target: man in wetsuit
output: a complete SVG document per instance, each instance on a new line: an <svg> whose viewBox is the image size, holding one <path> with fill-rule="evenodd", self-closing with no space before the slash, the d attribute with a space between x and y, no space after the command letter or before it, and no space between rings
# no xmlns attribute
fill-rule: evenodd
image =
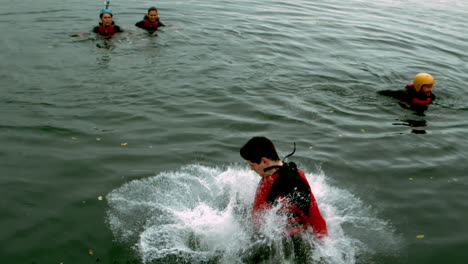
<svg viewBox="0 0 468 264"><path fill-rule="evenodd" d="M418 111L422 111L426 110L428 105L432 103L435 99L435 96L432 92L433 85L435 84L435 80L433 76L427 73L420 73L415 76L412 84L406 85L404 90L395 91L387 90L377 92L382 95L390 96L396 99L400 100L402 106Z"/></svg>
<svg viewBox="0 0 468 264"><path fill-rule="evenodd" d="M145 30L149 32L149 33L153 33L160 27L165 25L160 21L157 8L151 6L148 10L147 14L145 15L143 20L136 23L135 26L136 26Z"/></svg>
<svg viewBox="0 0 468 264"><path fill-rule="evenodd" d="M108 8L103 8L105 9L102 9L99 16L101 20L101 21L98 26L96 26L93 30L93 32L98 34L104 37L111 38L114 34L119 32L123 32L123 30L118 26L114 24L112 11Z"/></svg>
<svg viewBox="0 0 468 264"><path fill-rule="evenodd" d="M266 212L275 206L279 206L278 214L286 215L289 223L286 227L285 234L289 235L293 244L295 257L298 262L300 256L307 257L309 249L304 247L307 243L301 242L300 233L309 232L311 226L315 235L320 238L325 237L328 233L326 223L321 214L304 172L297 169L295 163L283 163L280 159L276 151L274 144L267 137L252 137L240 150L240 154L246 161L252 170L256 172L261 178L257 188L253 205L252 216L252 222L257 230L264 224L263 218Z"/></svg>

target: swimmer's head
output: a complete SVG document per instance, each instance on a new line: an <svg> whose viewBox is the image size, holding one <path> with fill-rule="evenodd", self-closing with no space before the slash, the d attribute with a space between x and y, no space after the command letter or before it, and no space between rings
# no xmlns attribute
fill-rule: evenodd
<svg viewBox="0 0 468 264"><path fill-rule="evenodd" d="M432 88L432 86L435 82L435 80L432 75L431 75L427 73L418 73L414 78L413 82L415 91L419 92L423 86Z"/></svg>
<svg viewBox="0 0 468 264"><path fill-rule="evenodd" d="M147 15L146 15L148 18L150 22L154 22L159 18L158 11L156 7L150 7L148 10Z"/></svg>
<svg viewBox="0 0 468 264"><path fill-rule="evenodd" d="M100 15L101 24L104 26L109 26L113 24L113 18L111 13L108 13L106 12Z"/></svg>
<svg viewBox="0 0 468 264"><path fill-rule="evenodd" d="M149 12L154 11L158 12L158 9L155 7L151 7L149 8L147 13L151 13Z"/></svg>
<svg viewBox="0 0 468 264"><path fill-rule="evenodd" d="M99 16L101 19L104 14L108 14L112 17L113 16L112 11L112 10L108 8L105 8L101 10Z"/></svg>

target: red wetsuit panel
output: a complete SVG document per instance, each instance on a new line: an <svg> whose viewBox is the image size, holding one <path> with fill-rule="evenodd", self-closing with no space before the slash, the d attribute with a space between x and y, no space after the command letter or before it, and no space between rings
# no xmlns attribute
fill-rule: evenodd
<svg viewBox="0 0 468 264"><path fill-rule="evenodd" d="M328 235L326 223L320 212L315 199L311 191L310 192L309 212L304 212L295 204L287 198L279 195L277 197L281 203L280 212L289 213L295 217L289 217L288 222L292 225L286 229L287 233L291 235L297 234L305 231L310 225L313 229L315 234L319 236ZM258 227L261 226L261 219L266 210L271 209L272 205L268 203L267 198L271 190L273 185L280 175L278 171L276 173L268 177L263 177L260 181L257 189L253 206L252 217L254 225ZM310 186L302 170L298 170L300 176L304 184Z"/></svg>

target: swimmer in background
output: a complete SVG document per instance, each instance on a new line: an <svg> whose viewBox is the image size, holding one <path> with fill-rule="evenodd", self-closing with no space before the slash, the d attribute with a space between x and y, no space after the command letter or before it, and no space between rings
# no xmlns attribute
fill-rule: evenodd
<svg viewBox="0 0 468 264"><path fill-rule="evenodd" d="M145 15L143 20L136 23L135 26L136 26L145 30L149 33L154 33L159 27L166 26L160 21L158 11L156 7L150 7L148 10L147 14Z"/></svg>
<svg viewBox="0 0 468 264"><path fill-rule="evenodd" d="M435 80L433 76L427 73L418 73L414 78L412 84L406 85L404 90L400 90L396 91L388 90L379 91L378 94L392 97L396 99L400 100L400 103L403 107L418 111L422 111L427 110L428 105L432 103L436 98L432 91Z"/></svg>
<svg viewBox="0 0 468 264"><path fill-rule="evenodd" d="M107 38L111 38L114 34L119 32L123 32L123 29L121 27L114 24L112 11L108 8L108 4L104 9L101 10L99 15L101 22L99 22L99 25L93 28L93 32ZM70 37L81 37L88 34L88 32L80 32L82 33L75 34Z"/></svg>
<svg viewBox="0 0 468 264"><path fill-rule="evenodd" d="M120 26L115 25L112 12L109 8L106 8L102 9L99 16L101 21L98 26L94 27L93 32L107 38L111 38L115 33L123 32L123 31Z"/></svg>

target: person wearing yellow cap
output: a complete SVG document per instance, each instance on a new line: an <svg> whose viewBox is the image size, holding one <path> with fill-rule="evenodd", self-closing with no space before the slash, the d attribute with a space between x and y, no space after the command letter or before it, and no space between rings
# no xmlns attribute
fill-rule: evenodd
<svg viewBox="0 0 468 264"><path fill-rule="evenodd" d="M378 93L382 95L390 96L399 100L407 106L412 109L419 110L425 110L429 104L431 104L436 98L432 91L435 81L434 77L430 74L426 73L420 73L415 75L414 79L412 84L406 85L404 90L396 91L388 91L390 90L379 91Z"/></svg>
<svg viewBox="0 0 468 264"><path fill-rule="evenodd" d="M408 99L410 104L430 104L435 98L434 94L432 94L432 90L434 83L435 85L435 80L433 76L427 73L420 73L415 76L413 80L413 84L408 84L405 88L408 92Z"/></svg>

